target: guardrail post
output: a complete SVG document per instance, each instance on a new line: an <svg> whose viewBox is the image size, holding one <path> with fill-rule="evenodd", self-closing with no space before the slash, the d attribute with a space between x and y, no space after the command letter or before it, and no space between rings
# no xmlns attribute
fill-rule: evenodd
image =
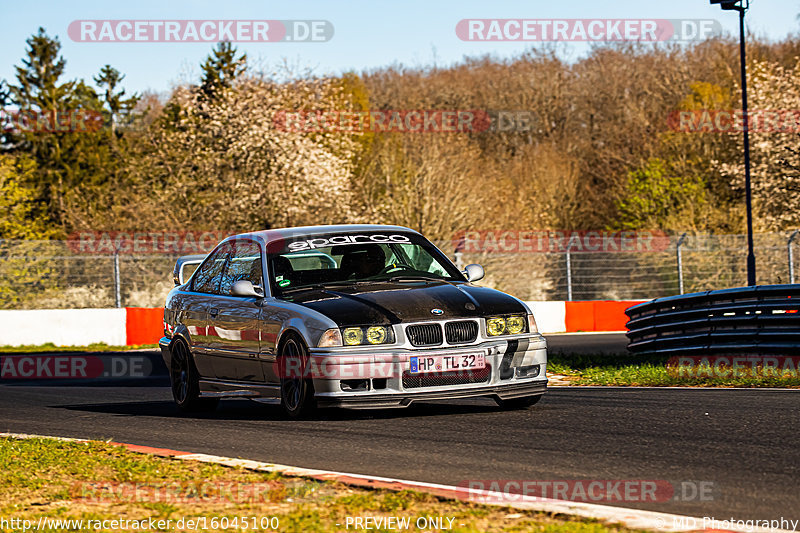
<svg viewBox="0 0 800 533"><path fill-rule="evenodd" d="M680 237L676 245L677 266L679 287L679 294L684 294L683 268L682 261L682 257L681 248L684 241L688 233L683 233Z"/></svg>
<svg viewBox="0 0 800 533"><path fill-rule="evenodd" d="M120 309L121 305L120 273L119 256L119 252L116 248L113 255L114 275L115 301L115 307Z"/></svg>
<svg viewBox="0 0 800 533"><path fill-rule="evenodd" d="M789 272L789 283L794 285L795 281L794 271L793 256L793 250L792 245L793 241L797 235L800 230L796 229L789 237L787 243L787 249Z"/></svg>

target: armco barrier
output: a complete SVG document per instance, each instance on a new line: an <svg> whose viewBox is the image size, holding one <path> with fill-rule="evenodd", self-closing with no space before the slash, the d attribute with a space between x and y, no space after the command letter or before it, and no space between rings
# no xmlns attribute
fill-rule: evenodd
<svg viewBox="0 0 800 533"><path fill-rule="evenodd" d="M770 355L774 354L797 355L800 351L800 284L746 287L711 291L661 298L634 306L627 310L629 347L630 352L679 353Z"/></svg>
<svg viewBox="0 0 800 533"><path fill-rule="evenodd" d="M0 346L40 345L50 343L60 346L81 346L97 343L103 343L114 346L129 345L156 344L163 333L163 308L129 308L120 309L16 310L0 310ZM624 310L641 301L592 301L574 302L552 301L532 301L527 303L536 318L540 331L544 333L625 331L626 316Z"/></svg>

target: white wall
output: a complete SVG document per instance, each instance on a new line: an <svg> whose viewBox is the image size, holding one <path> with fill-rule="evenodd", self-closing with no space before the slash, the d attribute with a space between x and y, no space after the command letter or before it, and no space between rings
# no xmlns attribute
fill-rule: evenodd
<svg viewBox="0 0 800 533"><path fill-rule="evenodd" d="M94 343L104 343L108 345L121 346L126 345L126 309L75 309L53 310L0 310L0 346L40 345L50 343L60 346L83 346ZM547 333L557 333L565 331L566 306L564 301L530 301L525 302L532 310L540 332Z"/></svg>
<svg viewBox="0 0 800 533"><path fill-rule="evenodd" d="M537 323L539 331L543 333L557 333L566 331L566 306L564 301L526 301L526 303L531 310Z"/></svg>
<svg viewBox="0 0 800 533"><path fill-rule="evenodd" d="M126 309L75 309L53 310L0 310L0 346L41 345L47 343L52 343L58 346L82 346L94 343L104 343L108 345L121 346L126 345Z"/></svg>

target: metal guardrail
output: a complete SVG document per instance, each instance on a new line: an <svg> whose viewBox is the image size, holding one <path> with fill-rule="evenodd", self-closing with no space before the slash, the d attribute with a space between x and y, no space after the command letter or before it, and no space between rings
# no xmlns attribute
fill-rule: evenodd
<svg viewBox="0 0 800 533"><path fill-rule="evenodd" d="M772 355L776 354L793 355L800 354L800 284L783 284L717 290L660 298L630 307L625 312L629 318L628 324L629 352L637 353L725 354Z"/></svg>

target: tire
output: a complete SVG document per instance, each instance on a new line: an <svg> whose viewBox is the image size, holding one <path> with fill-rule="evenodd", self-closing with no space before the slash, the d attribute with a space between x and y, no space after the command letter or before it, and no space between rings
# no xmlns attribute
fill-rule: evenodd
<svg viewBox="0 0 800 533"><path fill-rule="evenodd" d="M281 386L281 405L286 416L292 419L304 418L316 411L317 404L314 395L313 381L305 376L305 372L309 359L308 351L303 341L297 335L289 333L282 343L279 352L280 369L295 369L281 372L280 382Z"/></svg>
<svg viewBox="0 0 800 533"><path fill-rule="evenodd" d="M507 399L504 400L499 398L499 397L495 399L496 403L502 408L508 410L519 410L526 409L534 405L540 401L543 395L539 395L526 397Z"/></svg>
<svg viewBox="0 0 800 533"><path fill-rule="evenodd" d="M171 344L170 380L174 400L181 412L205 412L212 411L218 406L219 398L199 398L199 374L193 361L188 345L183 340L176 340Z"/></svg>

